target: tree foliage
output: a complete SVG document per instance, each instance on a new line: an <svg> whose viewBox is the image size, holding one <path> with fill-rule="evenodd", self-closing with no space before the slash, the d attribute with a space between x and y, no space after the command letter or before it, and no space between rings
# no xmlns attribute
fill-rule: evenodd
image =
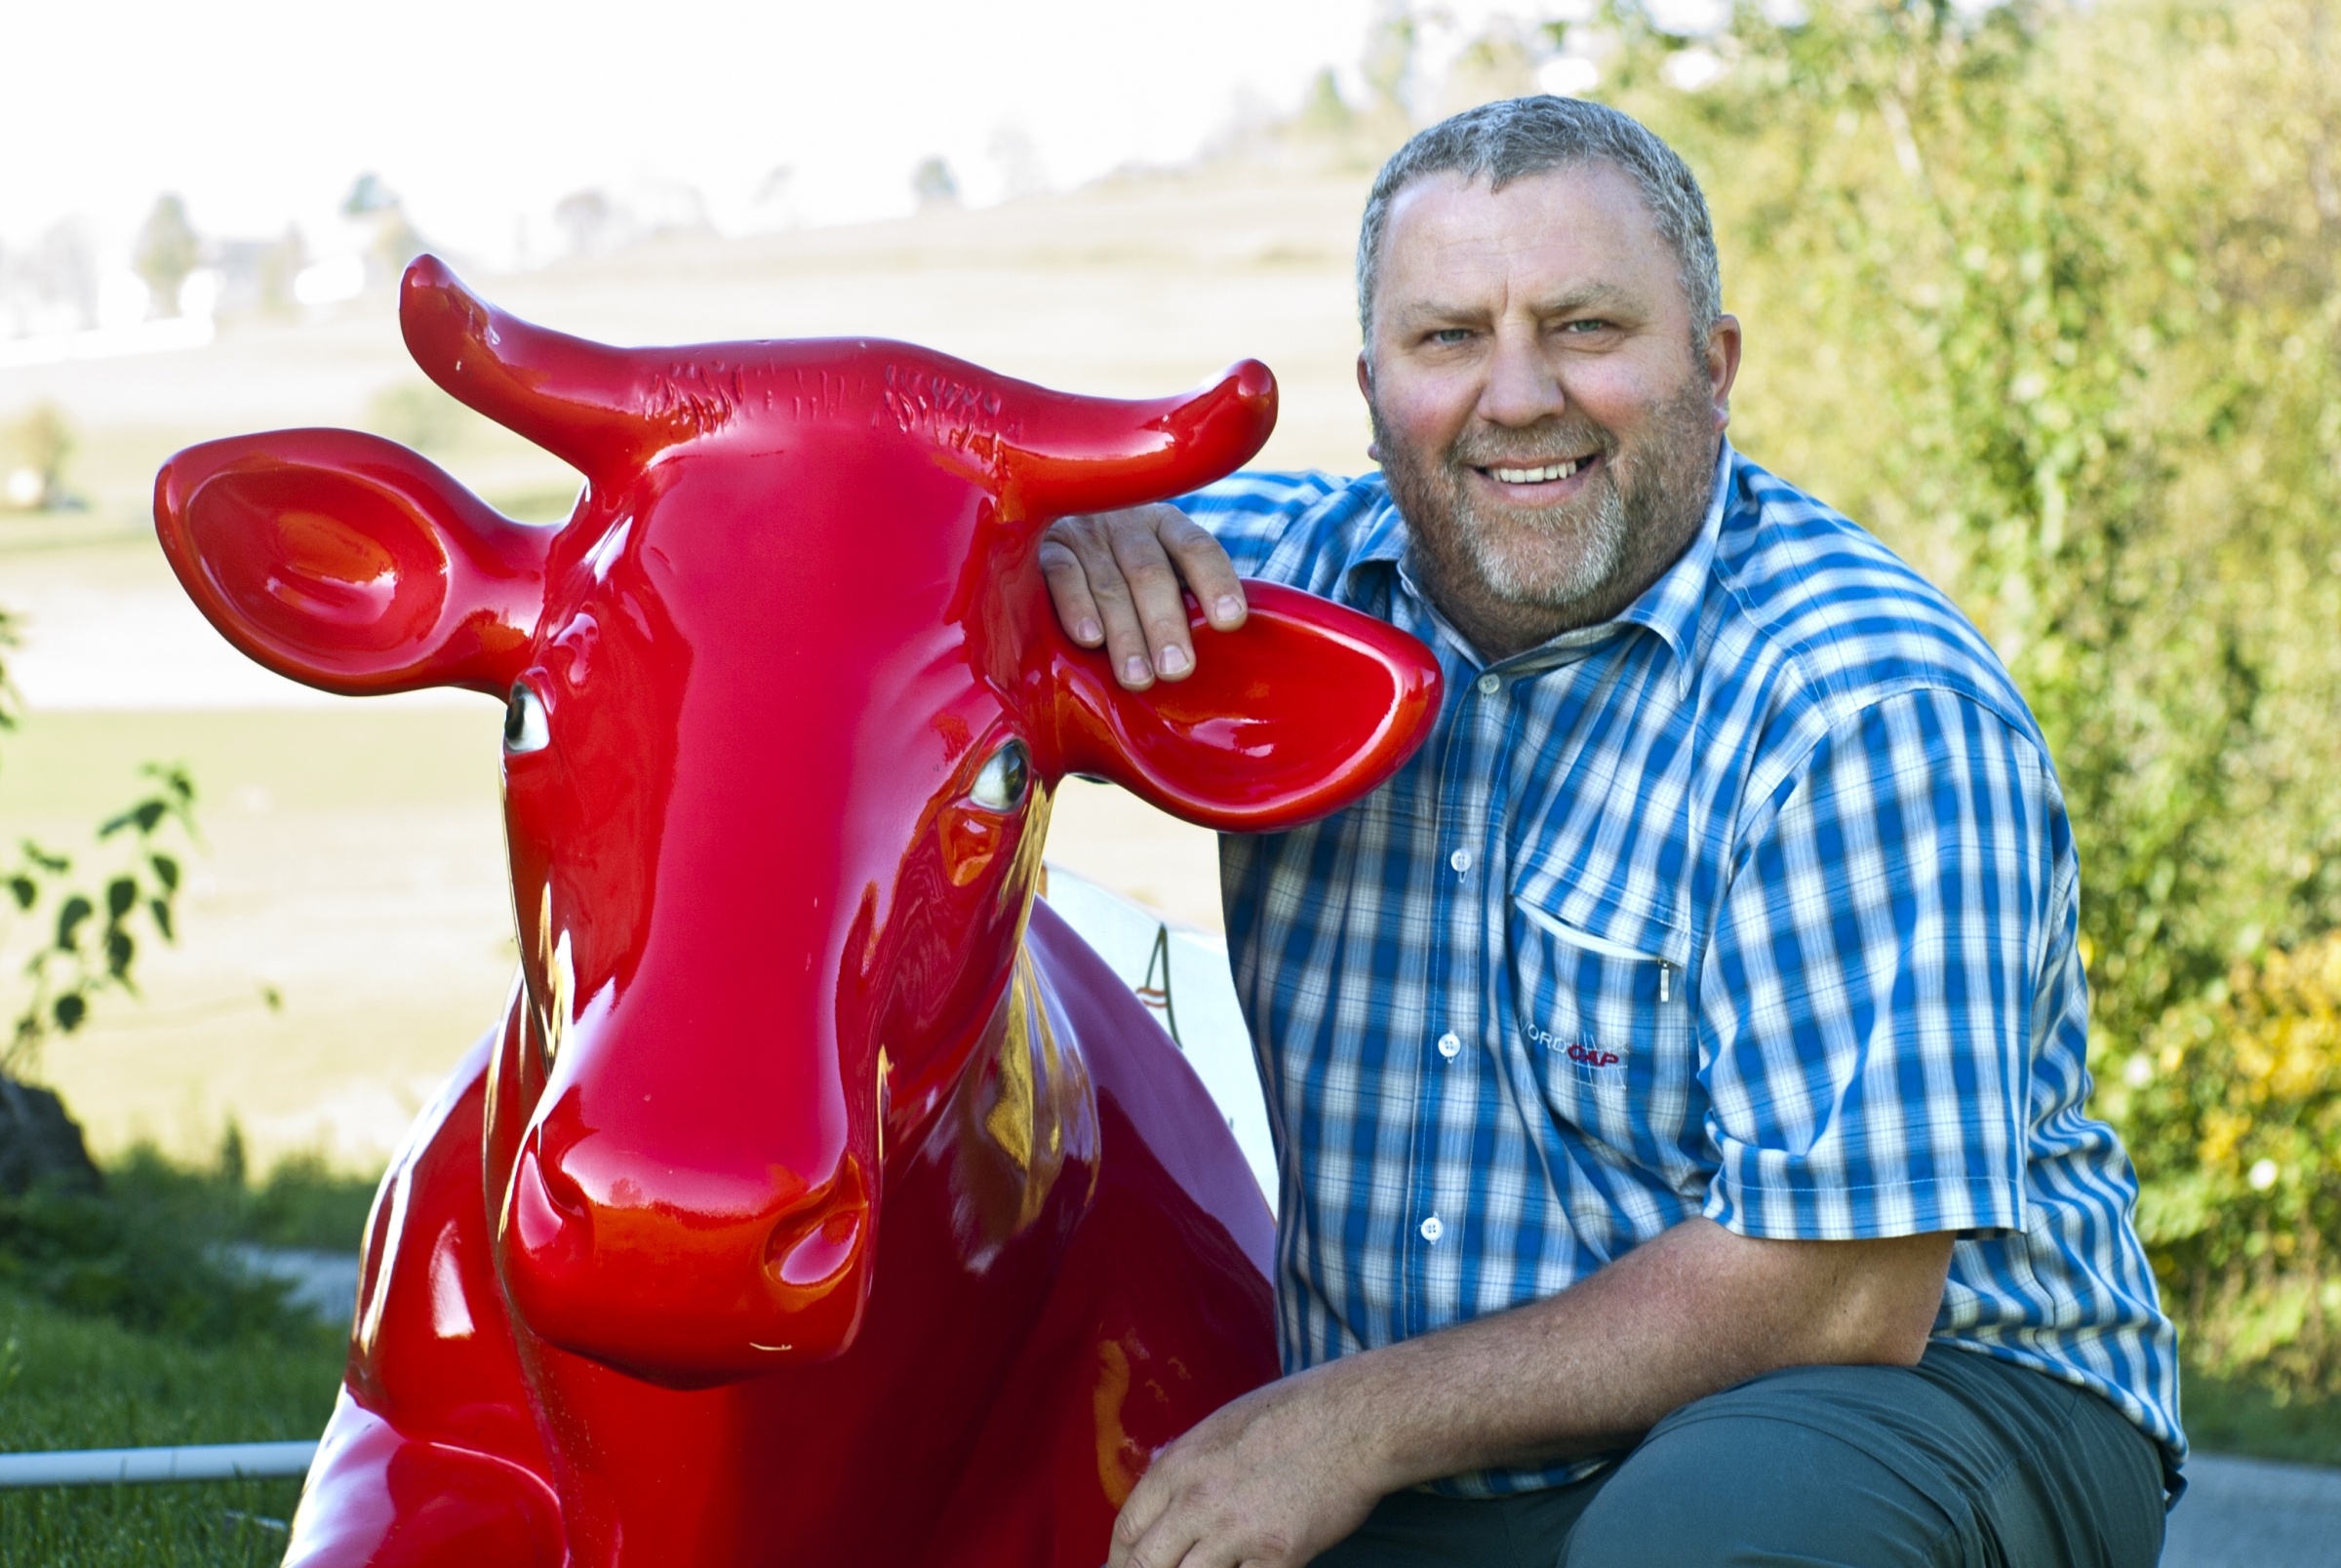
<svg viewBox="0 0 2341 1568"><path fill-rule="evenodd" d="M183 766L149 764L142 771L148 786L136 800L97 825L95 849L80 861L26 839L19 840L13 863L0 864L0 937L15 937L24 926L31 929L30 952L20 969L21 988L0 1048L0 1073L19 1078L37 1070L40 1049L53 1036L74 1034L88 1022L96 1000L109 991L137 997L136 967L141 945L156 938L176 941L179 899L183 885L183 848L195 840L195 787ZM20 716L0 667L0 731L15 729ZM0 610L0 651L14 645L13 622Z"/></svg>
<svg viewBox="0 0 2341 1568"><path fill-rule="evenodd" d="M176 194L166 193L159 197L136 239L132 266L149 291L154 314L173 318L180 314L179 294L188 276L198 267L202 245L189 218L183 200Z"/></svg>
<svg viewBox="0 0 2341 1568"><path fill-rule="evenodd" d="M2271 1308L2277 1262L2310 1279L2341 1280L2341 1211L2331 1195L2341 1147L2330 1140L2266 1156L2328 1197L2281 1207L2233 1167L2256 1144L2218 1117L2259 1117L2253 1067L2280 1038L2327 1066L2287 1077L2282 1126L2328 1125L2341 1100L2325 993L2300 978L2326 973L2341 914L2341 795L2327 781L2341 743L2341 195L2334 165L2341 115L2341 6L2330 0L2112 0L2073 7L2020 1L1977 13L1935 1L1816 0L1793 26L1745 10L1715 39L1671 38L1631 9L1611 12L1607 94L1686 151L1714 201L1728 300L1751 330L1733 434L1744 450L1864 521L1954 593L2005 657L2048 735L2081 844L2095 1060L2148 1076L2099 1099L2128 1132L2146 1186L2140 1221L2197 1347L2229 1368L2334 1386L2341 1347ZM1701 92L1667 87L1666 57L1697 46L1728 67Z"/></svg>

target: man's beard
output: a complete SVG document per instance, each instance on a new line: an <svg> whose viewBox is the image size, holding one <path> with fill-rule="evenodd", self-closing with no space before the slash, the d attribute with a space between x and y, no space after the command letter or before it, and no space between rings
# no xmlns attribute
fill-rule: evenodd
<svg viewBox="0 0 2341 1568"><path fill-rule="evenodd" d="M1374 437L1388 484L1423 558L1434 599L1453 594L1495 612L1543 611L1553 633L1612 615L1673 563L1704 515L1711 490L1715 454L1713 413L1703 377L1692 377L1681 393L1653 411L1645 436L1627 451L1607 427L1571 413L1519 429L1482 426L1467 430L1433 460L1395 438L1376 408L1371 409ZM1562 504L1490 516L1466 478L1474 467L1524 466L1597 451L1601 457L1585 493Z"/></svg>

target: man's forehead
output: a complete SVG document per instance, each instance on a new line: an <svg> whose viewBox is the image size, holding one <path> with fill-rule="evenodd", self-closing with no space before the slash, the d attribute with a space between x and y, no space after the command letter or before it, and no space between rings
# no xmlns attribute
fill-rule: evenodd
<svg viewBox="0 0 2341 1568"><path fill-rule="evenodd" d="M1381 263L1385 295L1443 294L1500 274L1513 279L1526 270L1576 302L1599 302L1598 297L1647 299L1676 273L1675 259L1631 176L1604 160L1525 176L1494 189L1488 180L1444 171L1410 182L1393 199Z"/></svg>

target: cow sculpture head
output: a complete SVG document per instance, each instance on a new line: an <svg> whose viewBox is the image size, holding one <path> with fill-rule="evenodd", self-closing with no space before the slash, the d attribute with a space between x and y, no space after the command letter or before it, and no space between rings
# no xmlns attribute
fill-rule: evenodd
<svg viewBox="0 0 2341 1568"><path fill-rule="evenodd" d="M1321 602L1262 587L1245 631L1213 641L1194 679L1133 695L1057 630L1035 559L1051 519L1168 496L1227 472L1257 449L1275 418L1272 377L1250 362L1189 397L1130 404L1055 394L908 345L873 340L773 341L628 351L549 333L486 306L428 256L404 279L401 320L414 358L449 393L580 469L587 484L565 525L512 523L407 449L352 431L298 430L214 442L178 454L158 477L156 518L171 564L207 616L244 651L283 674L342 694L460 686L504 701L505 811L524 987L519 1077L492 1090L487 1181L502 1279L521 1317L549 1342L663 1383L703 1386L836 1353L851 1343L870 1287L885 1156L932 1118L1001 1002L1037 878L1051 791L1067 771L1101 775L1188 819L1225 829L1274 829L1327 813L1395 770L1435 704L1437 671L1410 638Z"/></svg>

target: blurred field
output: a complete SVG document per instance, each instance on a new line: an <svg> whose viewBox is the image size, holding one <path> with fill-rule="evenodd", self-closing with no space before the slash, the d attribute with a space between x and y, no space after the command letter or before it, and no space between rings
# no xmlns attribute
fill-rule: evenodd
<svg viewBox="0 0 2341 1568"><path fill-rule="evenodd" d="M208 1155L232 1116L260 1166L293 1150L317 1150L345 1169L378 1164L441 1072L497 1013L514 959L496 803L496 709L464 693L365 703L327 698L268 676L230 650L194 615L154 546L145 513L153 469L179 445L291 423L353 423L415 444L508 512L541 519L562 515L577 481L558 462L438 397L404 355L388 296L376 295L305 321L228 324L213 347L183 353L0 372L0 418L42 397L63 407L81 441L69 477L88 511L0 519L0 606L23 614L27 639L10 666L33 712L0 747L0 835L81 848L96 818L130 797L145 759L187 762L200 784L207 847L193 865L180 944L144 960L145 1006L114 1000L42 1064L104 1152L147 1139L186 1158ZM737 242L694 236L520 277L471 280L499 304L558 328L619 342L866 333L914 339L1050 385L1114 395L1157 395L1194 384L1233 359L1256 355L1280 373L1284 412L1265 464L1361 466L1365 424L1353 380L1349 255L1362 191L1355 180L1239 169L1121 183L972 213ZM1115 791L1073 782L1058 802L1050 852L1059 863L1201 926L1220 925L1212 843Z"/></svg>
<svg viewBox="0 0 2341 1568"><path fill-rule="evenodd" d="M476 697L458 706L402 707L359 702L258 710L51 712L30 719L0 764L0 824L68 852L85 846L95 815L130 795L140 760L185 761L203 783L206 849L192 865L179 947L154 949L144 962L145 1006L111 1000L80 1035L53 1043L43 1065L103 1152L147 1139L186 1158L210 1154L230 1115L239 1120L260 1166L292 1151L316 1150L345 1169L378 1165L446 1067L497 1015L515 961L496 794L498 710ZM1219 925L1212 840L1111 789L1069 780L1053 818L1051 858L1199 925Z"/></svg>

